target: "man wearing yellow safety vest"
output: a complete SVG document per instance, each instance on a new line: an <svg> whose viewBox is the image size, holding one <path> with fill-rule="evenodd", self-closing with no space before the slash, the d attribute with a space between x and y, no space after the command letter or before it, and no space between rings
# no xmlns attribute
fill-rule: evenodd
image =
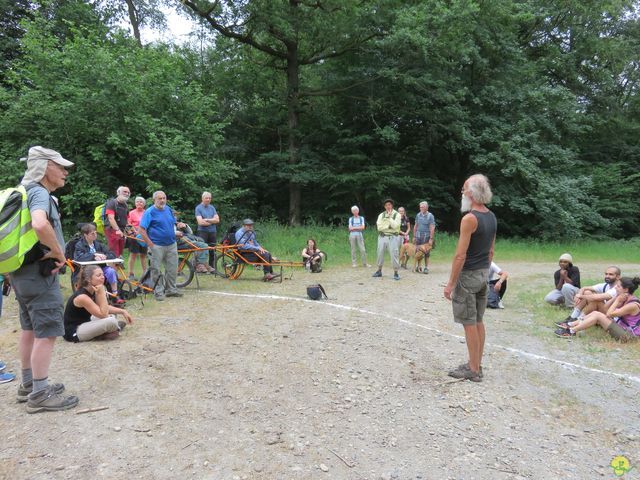
<svg viewBox="0 0 640 480"><path fill-rule="evenodd" d="M63 299L59 284L58 271L64 264L64 240L57 206L50 193L64 186L68 172L65 168L74 165L55 151L38 146L28 149L27 168L21 184L29 187L27 201L31 216L31 223L40 243L25 257L25 261L19 269L11 273L11 281L19 304L21 329L19 347L22 370L22 381L18 389L17 401L27 403L27 413L64 410L75 407L80 400L75 396L62 396L65 388L61 383L49 384L48 379L49 368L56 338L64 334L63 313Z"/></svg>

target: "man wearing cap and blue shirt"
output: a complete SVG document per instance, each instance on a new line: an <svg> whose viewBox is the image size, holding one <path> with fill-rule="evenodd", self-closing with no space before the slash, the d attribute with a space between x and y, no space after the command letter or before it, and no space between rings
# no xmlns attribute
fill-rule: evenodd
<svg viewBox="0 0 640 480"><path fill-rule="evenodd" d="M40 241L25 258L23 265L9 276L19 304L21 329L19 347L22 370L22 382L18 387L17 402L27 402L26 409L28 413L63 410L75 407L79 402L78 396L63 396L64 384L48 384L48 374L56 337L64 335L63 310L63 299L57 274L65 262L63 236L58 208L50 193L65 185L68 174L67 168L74 164L65 159L56 151L38 146L28 149L27 169L21 182L28 190L27 200L32 220L32 227Z"/></svg>
<svg viewBox="0 0 640 480"><path fill-rule="evenodd" d="M578 267L574 266L572 256L568 253L564 253L559 258L559 263L560 269L554 273L554 277L555 289L548 293L545 298L545 301L553 305L563 305L568 308L574 308L574 296L580 290L580 273Z"/></svg>
<svg viewBox="0 0 640 480"><path fill-rule="evenodd" d="M248 260L254 262L260 262L265 261L272 264L272 255L261 246L257 241L254 229L254 221L248 218L243 221L243 227L239 229L235 234L235 240L244 257ZM271 265L263 265L264 277L264 281L270 281L277 277L277 276L273 274L273 269Z"/></svg>

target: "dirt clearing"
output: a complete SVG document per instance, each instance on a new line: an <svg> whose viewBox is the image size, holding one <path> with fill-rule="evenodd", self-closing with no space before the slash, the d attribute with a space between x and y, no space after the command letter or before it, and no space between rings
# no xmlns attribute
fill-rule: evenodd
<svg viewBox="0 0 640 480"><path fill-rule="evenodd" d="M168 299L164 303L134 301L130 308L136 322L116 341L72 344L57 341L49 379L64 382L68 392L80 396L80 405L72 411L29 415L15 400L17 382L0 386L2 404L0 478L15 479L373 479L561 479L616 478L609 462L617 455L625 455L635 467L624 478L640 478L640 429L638 345L621 345L605 350L579 339L568 341L531 333L531 314L515 304L520 285L547 285L555 265L500 263L512 275L503 310L488 311L485 319L488 331L483 383L453 382L445 373L467 358L461 327L453 324L450 304L441 296L450 265L435 263L429 276L403 271L401 282L392 281L387 268L383 279L371 279L372 269L330 268L315 276L298 270L281 284L262 284L257 272L247 272L236 282L201 276L201 290L187 288L183 299ZM16 301L6 299L0 326L0 353L10 370L18 373ZM305 300L305 285L317 282L323 283L331 299L315 302ZM580 265L598 279L605 265ZM81 414L77 410L103 406L109 409Z"/></svg>

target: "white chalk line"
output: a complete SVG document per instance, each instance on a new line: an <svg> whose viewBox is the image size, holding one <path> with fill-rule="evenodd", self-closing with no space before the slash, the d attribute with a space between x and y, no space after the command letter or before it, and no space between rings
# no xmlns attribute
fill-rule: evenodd
<svg viewBox="0 0 640 480"><path fill-rule="evenodd" d="M238 293L215 291L204 292L219 295L252 298L257 298L306 302L318 305L324 305L339 309L377 316L381 317L425 330L448 336L460 340L464 340L463 336L458 335L442 331L436 328L423 325L392 315L380 312L376 312L356 307L324 301L320 302L305 298L266 294L254 294ZM640 377L606 370L589 367L571 362L556 359L514 348L497 344L486 343L487 346L534 359L555 363L562 366L575 368L590 372L613 376L619 378L626 379L640 384Z"/></svg>

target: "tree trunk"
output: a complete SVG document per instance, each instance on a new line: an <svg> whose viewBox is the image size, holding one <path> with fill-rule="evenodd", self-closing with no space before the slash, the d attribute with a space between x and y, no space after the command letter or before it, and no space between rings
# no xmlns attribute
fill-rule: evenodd
<svg viewBox="0 0 640 480"><path fill-rule="evenodd" d="M132 0L126 0L130 22L132 26L134 36L140 46L142 46L139 25L139 20L135 6Z"/></svg>
<svg viewBox="0 0 640 480"><path fill-rule="evenodd" d="M288 141L289 153L288 162L291 167L299 164L299 75L298 52L298 44L296 40L287 46L288 53L287 64L287 93L288 121ZM289 224L293 227L301 224L301 185L296 180L289 180Z"/></svg>

